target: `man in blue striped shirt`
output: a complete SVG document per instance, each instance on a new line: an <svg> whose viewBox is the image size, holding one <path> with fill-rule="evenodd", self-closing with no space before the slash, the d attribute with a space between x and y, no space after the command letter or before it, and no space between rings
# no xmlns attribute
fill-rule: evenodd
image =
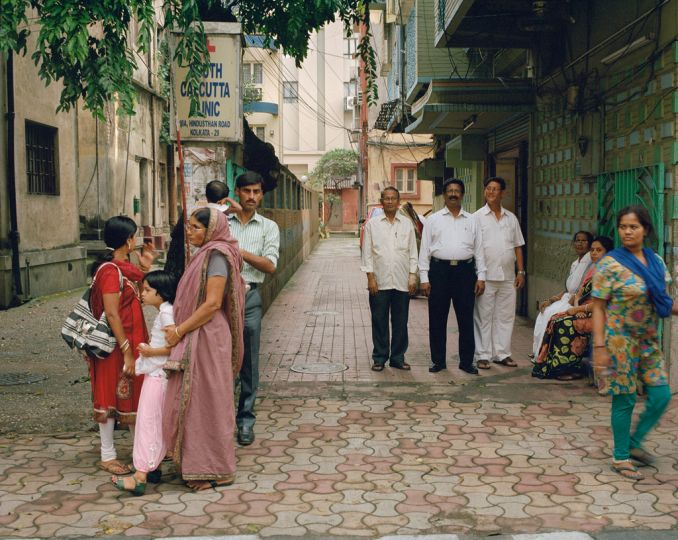
<svg viewBox="0 0 678 540"><path fill-rule="evenodd" d="M262 216L256 211L263 198L263 177L254 171L247 171L237 177L235 193L239 198L242 209L229 216L229 225L232 233L239 242L241 253L245 262L241 275L250 287L245 300L244 337L245 341L243 362L240 372L240 395L236 420L238 431L238 443L244 446L251 444L255 438L253 429L256 418L254 408L259 379L259 355L261 322L263 311L261 297L257 287L264 282L266 274L273 274L276 270L279 254L280 233L277 224L273 221Z"/></svg>

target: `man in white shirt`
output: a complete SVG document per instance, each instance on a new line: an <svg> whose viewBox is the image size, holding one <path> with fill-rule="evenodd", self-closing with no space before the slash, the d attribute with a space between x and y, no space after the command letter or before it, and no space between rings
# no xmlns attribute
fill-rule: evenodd
<svg viewBox="0 0 678 540"><path fill-rule="evenodd" d="M510 367L516 367L516 363L511 357L511 343L516 307L516 291L525 285L525 275L522 246L524 241L519 222L514 214L502 207L501 201L506 189L506 181L499 177L489 177L484 182L484 193L486 205L474 214L482 229L484 254L487 267L485 293L476 300L474 315L475 342L477 367L481 369L490 369L490 361ZM514 270L518 267L517 276Z"/></svg>
<svg viewBox="0 0 678 540"><path fill-rule="evenodd" d="M485 287L486 269L482 244L482 232L474 217L462 209L462 202L465 191L464 184L460 179L446 179L442 188L446 207L432 215L425 222L420 249L419 264L422 293L429 298L429 336L432 366L428 370L433 373L446 369L447 320L451 301L453 303L459 331L459 369L471 374L479 374L473 363L475 348L473 330L473 313L476 296L482 295Z"/></svg>
<svg viewBox="0 0 678 540"><path fill-rule="evenodd" d="M410 295L415 294L417 282L417 247L414 227L410 219L398 211L400 200L399 191L394 187L387 187L382 191L381 200L384 214L370 219L365 225L363 245L361 270L367 273L367 277L372 326L373 350L373 371L383 371L386 361L393 368L407 370L412 369L405 361L405 354L408 347L408 319ZM389 348L389 315L390 313L392 334Z"/></svg>
<svg viewBox="0 0 678 540"><path fill-rule="evenodd" d="M263 311L262 301L258 288L264 281L266 275L275 273L279 256L280 233L277 224L261 215L256 211L264 196L263 187L263 177L254 171L247 171L237 177L235 193L239 198L242 209L228 217L232 235L238 240L244 264L241 276L249 286L245 299L244 327L244 349L243 362L240 372L240 394L236 419L238 443L244 446L251 445L255 438L253 429L256 419L254 408L259 380L259 353L262 315Z"/></svg>

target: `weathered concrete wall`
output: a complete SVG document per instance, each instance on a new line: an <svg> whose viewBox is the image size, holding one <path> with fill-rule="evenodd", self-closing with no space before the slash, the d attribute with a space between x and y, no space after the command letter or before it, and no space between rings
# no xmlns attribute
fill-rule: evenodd
<svg viewBox="0 0 678 540"><path fill-rule="evenodd" d="M24 56L14 55L15 125L14 146L18 224L20 239L20 261L23 292L35 296L78 287L84 282L85 251L77 245L79 241L77 180L79 175L78 162L77 115L75 111L55 113L62 87L56 82L47 87L40 80L29 53ZM45 125L57 129L55 143L57 186L56 194L52 195L29 193L26 152L26 121ZM8 240L9 226L6 168L7 152L7 124L3 121L0 138L2 148L0 172L0 215L0 307L6 307L11 299L11 253ZM6 57L3 55L0 81L2 86L2 112L7 110L6 93ZM34 46L34 40L29 42L29 52Z"/></svg>

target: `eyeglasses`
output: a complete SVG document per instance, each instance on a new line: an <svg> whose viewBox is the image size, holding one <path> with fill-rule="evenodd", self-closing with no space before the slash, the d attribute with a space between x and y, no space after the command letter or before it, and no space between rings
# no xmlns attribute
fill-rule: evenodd
<svg viewBox="0 0 678 540"><path fill-rule="evenodd" d="M497 193L503 191L499 188L494 188L486 187L485 190L486 192L493 193Z"/></svg>
<svg viewBox="0 0 678 540"><path fill-rule="evenodd" d="M588 245L589 241L586 239L577 239L573 241L575 244L578 243L587 243Z"/></svg>

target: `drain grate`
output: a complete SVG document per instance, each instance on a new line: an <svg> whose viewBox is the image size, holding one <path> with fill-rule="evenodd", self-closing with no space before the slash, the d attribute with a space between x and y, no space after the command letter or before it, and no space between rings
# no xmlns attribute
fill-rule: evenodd
<svg viewBox="0 0 678 540"><path fill-rule="evenodd" d="M20 373L0 373L0 386L7 386L31 384L45 380L49 377L42 374Z"/></svg>
<svg viewBox="0 0 678 540"><path fill-rule="evenodd" d="M290 369L291 371L299 373L318 374L326 374L337 373L348 369L348 366L344 364L332 363L315 363L311 364L293 365Z"/></svg>
<svg viewBox="0 0 678 540"><path fill-rule="evenodd" d="M324 311L320 310L318 311L306 311L303 313L313 316L334 316L339 314L338 312L334 311Z"/></svg>

